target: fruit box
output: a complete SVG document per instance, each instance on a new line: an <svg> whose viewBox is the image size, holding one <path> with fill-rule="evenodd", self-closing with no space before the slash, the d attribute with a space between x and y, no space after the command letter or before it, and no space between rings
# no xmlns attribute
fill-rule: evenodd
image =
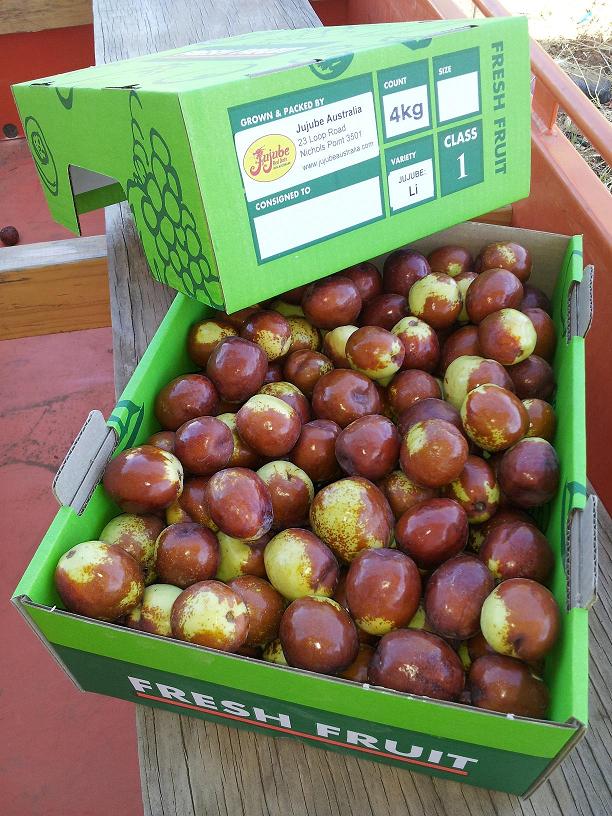
<svg viewBox="0 0 612 816"><path fill-rule="evenodd" d="M78 233L80 214L128 198L153 277L203 302L231 312L428 234L434 223L439 230L528 196L530 172L530 68L526 18L499 18L258 32L15 85L14 95L53 218Z"/></svg>
<svg viewBox="0 0 612 816"><path fill-rule="evenodd" d="M16 590L13 601L79 688L234 726L298 738L310 744L445 778L524 795L539 785L586 731L588 682L588 607L594 598L596 569L595 498L588 496L586 484L584 398L584 337L591 318L591 268L583 276L581 238L478 224L463 224L413 244L424 253L446 243L463 244L473 251L494 240L516 240L528 246L536 262L532 280L553 297L554 319L559 337L554 366L557 379L556 406L559 421L555 444L561 463L561 489L551 505L542 509L538 520L557 556L551 587L562 609L562 636L546 663L546 679L551 691L550 722L487 712L471 707L410 696L212 650L63 612L52 578L59 557L78 542L96 538L105 523L119 511L97 483L111 454L145 441L158 427L153 412L154 395L171 377L195 369L186 354L184 342L190 325L207 314L207 307L179 293L106 424L98 411L93 413L74 444L57 476L54 489L64 502Z"/></svg>

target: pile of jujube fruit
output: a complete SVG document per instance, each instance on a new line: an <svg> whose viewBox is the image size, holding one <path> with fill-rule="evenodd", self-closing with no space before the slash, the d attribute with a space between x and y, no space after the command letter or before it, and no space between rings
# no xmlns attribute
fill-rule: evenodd
<svg viewBox="0 0 612 816"><path fill-rule="evenodd" d="M464 247L444 245L426 257L408 248L389 254L381 272L369 261L231 315L216 313L190 327L186 346L197 371L176 377L158 392L153 410L161 428L143 445L119 453L104 470L103 487L122 511L91 541L74 546L58 561L56 586L68 611L212 648L417 695L537 718L546 716L549 693L542 679L543 660L559 636L560 610L545 584L553 567L553 552L529 511L552 500L559 486L559 463L552 443L556 420L550 400L556 386L551 366L556 340L548 296L528 282L533 264L528 250L513 242L486 245L475 259Z"/></svg>

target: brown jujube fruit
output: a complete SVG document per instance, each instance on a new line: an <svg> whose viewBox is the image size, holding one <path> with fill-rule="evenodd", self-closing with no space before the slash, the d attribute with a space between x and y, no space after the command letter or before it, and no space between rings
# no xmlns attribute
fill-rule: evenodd
<svg viewBox="0 0 612 816"><path fill-rule="evenodd" d="M434 250L428 257L428 261L432 272L438 272L443 273L455 278L459 275L472 270L473 266L473 259L471 253L464 247L452 245L445 245Z"/></svg>
<svg viewBox="0 0 612 816"><path fill-rule="evenodd" d="M371 634L381 636L394 629L406 626L414 615L418 607L421 594L421 578L417 567L411 558L396 550L385 549L365 550L352 561L346 579L346 598L350 612L357 626Z"/></svg>
<svg viewBox="0 0 612 816"><path fill-rule="evenodd" d="M552 305L550 300L546 294L539 288L528 283L523 283L524 295L520 308L523 311L532 308L540 308L548 314L552 315Z"/></svg>
<svg viewBox="0 0 612 816"><path fill-rule="evenodd" d="M464 686L465 678L461 661L450 645L436 635L422 630L412 629L401 629L387 634L382 638L370 663L368 678L371 684L388 688L401 692L443 700L458 701Z"/></svg>
<svg viewBox="0 0 612 816"><path fill-rule="evenodd" d="M175 435L174 431L159 431L159 432L152 434L145 444L153 446L174 454L175 446Z"/></svg>
<svg viewBox="0 0 612 816"><path fill-rule="evenodd" d="M533 353L550 363L553 359L556 346L556 331L554 323L552 319L547 312L540 308L523 308L522 311L531 321L536 331L537 339Z"/></svg>
<svg viewBox="0 0 612 816"><path fill-rule="evenodd" d="M359 644L356 628L348 613L338 604L331 599L315 596L306 596L293 601L286 610L281 621L279 634L282 648L288 664L295 667L325 674L337 674L352 664L358 654Z"/></svg>
<svg viewBox="0 0 612 816"><path fill-rule="evenodd" d="M289 455L290 460L307 473L313 482L324 482L340 476L340 469L335 456L335 441L341 430L340 426L330 420L321 419L306 423L302 427L299 439Z"/></svg>
<svg viewBox="0 0 612 816"><path fill-rule="evenodd" d="M365 304L359 317L359 325L363 326L370 325L377 325L390 331L400 320L409 314L409 310L407 300L403 295L391 294L383 294L376 296Z"/></svg>
<svg viewBox="0 0 612 816"><path fill-rule="evenodd" d="M499 466L498 479L501 490L509 500L520 507L528 508L542 505L554 497L559 485L560 471L558 458L555 450L550 443L537 437L531 437L521 441L503 455Z"/></svg>
<svg viewBox="0 0 612 816"><path fill-rule="evenodd" d="M209 528L214 532L218 529L211 518L205 497L205 489L208 482L208 477L191 476L185 479L183 491L178 500L166 510L166 520L169 525L182 521L192 521Z"/></svg>
<svg viewBox="0 0 612 816"><path fill-rule="evenodd" d="M491 518L482 524L470 526L469 536L467 549L478 554L489 533L499 525L507 522L511 523L521 521L529 524L533 523L533 519L525 512L517 508L505 507L499 509Z"/></svg>
<svg viewBox="0 0 612 816"><path fill-rule="evenodd" d="M240 436L237 430L236 419L236 414L229 412L224 414L218 415L218 419L226 424L232 433L233 441L233 452L227 465L230 467L242 467L250 469L256 469L261 463L261 458L259 454L252 450Z"/></svg>
<svg viewBox="0 0 612 816"><path fill-rule="evenodd" d="M149 445L141 445L121 452L108 463L104 471L103 482L105 490L124 512L137 514L157 512L170 506L181 494L183 487L183 468L178 458L165 450Z"/></svg>
<svg viewBox="0 0 612 816"><path fill-rule="evenodd" d="M346 474L362 476L372 481L376 481L391 472L397 464L400 446L400 437L393 423L388 419L379 415L369 415L356 420L342 430L336 440L335 449L336 459Z"/></svg>
<svg viewBox="0 0 612 816"><path fill-rule="evenodd" d="M404 347L405 353L402 369L419 369L430 373L436 370L440 357L440 345L436 333L429 325L415 317L405 317L394 326L392 331L401 341Z"/></svg>
<svg viewBox="0 0 612 816"><path fill-rule="evenodd" d="M487 384L474 389L469 392L461 408L461 416L466 433L477 445L487 451L494 452L507 449L524 437L529 427L528 413L519 398L506 389L493 384Z"/></svg>
<svg viewBox="0 0 612 816"><path fill-rule="evenodd" d="M228 320L220 319L207 319L192 325L189 331L187 341L187 349L189 356L194 363L202 368L206 367L210 355L217 344L222 340L228 337L237 335L238 331Z"/></svg>
<svg viewBox="0 0 612 816"><path fill-rule="evenodd" d="M550 365L543 359L534 353L524 360L512 366L508 370L514 385L517 396L522 400L527 399L536 399L549 400L555 389L554 373Z"/></svg>
<svg viewBox="0 0 612 816"><path fill-rule="evenodd" d="M385 293L397 294L407 297L410 289L415 282L431 272L427 259L419 253L410 249L398 249L387 256L383 266L383 288Z"/></svg>
<svg viewBox="0 0 612 816"><path fill-rule="evenodd" d="M478 326L478 340L484 356L493 359L505 366L513 366L526 358L532 353L537 341L537 336L533 325L527 316L517 310L509 308L505 308L486 316Z"/></svg>
<svg viewBox="0 0 612 816"><path fill-rule="evenodd" d="M473 705L479 708L520 716L541 719L545 717L549 704L549 692L543 681L534 676L527 665L520 661L510 657L498 655L486 655L475 660L470 669L468 680Z"/></svg>
<svg viewBox="0 0 612 816"><path fill-rule="evenodd" d="M283 371L285 379L294 385L308 397L313 396L313 391L320 378L332 371L333 366L330 360L321 353L308 350L303 350L291 353L284 363Z"/></svg>
<svg viewBox="0 0 612 816"><path fill-rule="evenodd" d="M410 480L401 470L395 470L376 483L387 499L392 510L396 522L403 513L418 503L438 496L438 491L434 489L423 487Z"/></svg>
<svg viewBox="0 0 612 816"><path fill-rule="evenodd" d="M362 262L339 272L338 275L349 278L356 286L361 298L363 305L383 292L383 287L382 278L376 266L369 262Z"/></svg>
<svg viewBox="0 0 612 816"><path fill-rule="evenodd" d="M310 420L311 416L310 404L302 392L294 384L283 381L279 382L264 384L258 393L276 397L282 400L292 407L298 414L302 423L306 423Z"/></svg>
<svg viewBox="0 0 612 816"><path fill-rule="evenodd" d="M427 620L436 632L443 636L463 640L471 637L478 633L480 626L480 614L483 603L494 587L494 580L486 566L474 556L467 554L461 554L450 559L437 568L428 581L425 592L424 603Z"/></svg>
<svg viewBox="0 0 612 816"><path fill-rule="evenodd" d="M284 356L289 350L291 339L291 329L286 317L273 310L261 310L251 314L242 327L240 333L244 339L254 342L264 350L269 361L273 361Z"/></svg>
<svg viewBox="0 0 612 816"><path fill-rule="evenodd" d="M357 331L359 327L352 326L342 326L328 332L323 340L322 353L330 359L335 368L351 368L346 352L347 341L351 334Z"/></svg>
<svg viewBox="0 0 612 816"><path fill-rule="evenodd" d="M283 381L283 360L277 360L268 364L268 365L263 385L271 383Z"/></svg>
<svg viewBox="0 0 612 816"><path fill-rule="evenodd" d="M248 635L244 645L248 647L262 647L277 637L281 619L285 609L285 603L283 598L267 580L251 575L243 575L229 581L227 585L241 597L247 608L249 615L249 626Z"/></svg>
<svg viewBox="0 0 612 816"><path fill-rule="evenodd" d="M176 455L183 465L186 471L198 475L209 475L226 466L229 462L234 450L234 444L231 430L221 421L215 417L205 416L190 420L178 428L176 435L175 449Z"/></svg>
<svg viewBox="0 0 612 816"><path fill-rule="evenodd" d="M461 327L450 334L442 346L440 364L441 373L444 373L452 361L462 356L482 356L480 346L478 340L478 328L470 325Z"/></svg>
<svg viewBox="0 0 612 816"><path fill-rule="evenodd" d="M295 351L304 350L319 351L321 347L321 335L318 329L310 324L305 318L298 316L289 316L287 320L289 324L291 335L291 340L287 356ZM282 370L282 365L278 360L279 370ZM278 379L282 380L282 376Z"/></svg>
<svg viewBox="0 0 612 816"><path fill-rule="evenodd" d="M476 259L475 266L477 272L481 273L486 270L500 268L510 270L523 284L529 277L532 270L532 262L530 253L525 247L513 242L496 242L485 246L480 252Z"/></svg>
<svg viewBox="0 0 612 816"><path fill-rule="evenodd" d="M400 411L398 418L397 426L399 431L402 436L406 434L412 426L419 422L429 419L441 419L451 423L463 434L464 430L459 411L449 403L437 397L418 400L406 408Z"/></svg>
<svg viewBox="0 0 612 816"><path fill-rule="evenodd" d="M214 313L216 318L223 320L227 322L239 331L250 316L261 309L260 304L255 304L229 314L222 312L218 312Z"/></svg>
<svg viewBox="0 0 612 816"><path fill-rule="evenodd" d="M282 530L291 527L296 527L307 524L310 505L313 497L313 485L308 475L292 462L278 461L267 463L258 471L258 475L263 479L269 490L273 509L273 529Z"/></svg>
<svg viewBox="0 0 612 816"><path fill-rule="evenodd" d="M468 445L465 438L454 425L444 420L430 419L419 422L412 426L403 438L400 449L400 467L410 479L427 487L436 488L446 485L458 478L462 471L468 456Z"/></svg>
<svg viewBox="0 0 612 816"><path fill-rule="evenodd" d="M539 399L525 399L523 403L527 411L529 418L529 429L527 433L527 437L541 437L552 443L555 434L557 422L555 412L551 405L543 400Z"/></svg>
<svg viewBox="0 0 612 816"><path fill-rule="evenodd" d="M338 369L325 374L319 379L314 388L312 396L312 406L315 416L320 419L329 419L343 428L360 417L369 414L375 414L380 412L381 404L378 392L373 382L367 377L359 372L342 369Z"/></svg>
<svg viewBox="0 0 612 816"><path fill-rule="evenodd" d="M202 646L223 651L234 652L244 645L248 636L249 622L248 610L240 595L219 581L211 580L196 583L185 589L173 604L171 615L171 625L173 636L178 639L190 642Z"/></svg>
<svg viewBox="0 0 612 816"><path fill-rule="evenodd" d="M247 469L234 467L217 472L210 478L205 490L205 498L212 519L223 532L230 536L246 541L252 541L261 537L271 529L273 520L273 513L270 495L266 485L257 474Z"/></svg>
<svg viewBox="0 0 612 816"><path fill-rule="evenodd" d="M155 568L159 581L183 588L183 589L197 582L214 578L219 562L219 548L217 538L211 530L195 522L172 524L163 530L158 538Z"/></svg>
<svg viewBox="0 0 612 816"><path fill-rule="evenodd" d="M479 552L479 557L496 579L502 581L513 578L527 578L543 583L551 573L554 563L554 556L546 537L532 524L521 522L511 522L497 525L487 536Z"/></svg>
<svg viewBox="0 0 612 816"><path fill-rule="evenodd" d="M346 356L352 368L375 380L380 380L385 382L399 370L404 360L405 350L401 340L394 334L380 327L372 326L363 326L350 335L346 343Z"/></svg>
<svg viewBox="0 0 612 816"><path fill-rule="evenodd" d="M317 328L329 330L342 325L353 324L357 318L362 307L362 300L357 287L350 278L335 276L310 285L303 296L301 305L307 319Z"/></svg>
<svg viewBox="0 0 612 816"><path fill-rule="evenodd" d="M375 651L374 647L366 643L360 643L357 656L351 665L337 675L344 679L363 684L367 683L368 679L368 672L369 664L373 656Z"/></svg>
<svg viewBox="0 0 612 816"><path fill-rule="evenodd" d="M497 385L509 391L514 392L514 385L507 371L501 364L494 360L471 356L463 356L454 360L447 368L444 379L445 399L460 410L468 393L482 385Z"/></svg>
<svg viewBox="0 0 612 816"><path fill-rule="evenodd" d="M479 274L469 287L466 295L465 302L467 313L471 322L477 324L481 322L486 316L503 308L519 309L523 296L523 288L519 279L511 272L505 269L489 269Z"/></svg>
<svg viewBox="0 0 612 816"><path fill-rule="evenodd" d="M444 329L452 327L458 318L462 309L463 303L462 297L457 284L453 278L442 273L431 273L411 287L408 299L410 309L413 314L423 320L435 329Z"/></svg>
<svg viewBox="0 0 612 816"><path fill-rule="evenodd" d="M415 505L402 515L395 526L395 536L397 548L412 558L419 568L427 570L438 566L445 561L460 553L465 547L468 534L468 526L467 515L461 506L454 500L445 498L434 498Z"/></svg>
<svg viewBox="0 0 612 816"><path fill-rule="evenodd" d="M489 464L481 457L469 455L460 476L445 488L445 494L459 502L466 512L470 524L482 523L489 519L497 511L500 496L499 489L495 475Z"/></svg>
<svg viewBox="0 0 612 816"><path fill-rule="evenodd" d="M392 412L397 416L403 411L418 401L430 398L439 398L441 393L439 384L432 375L418 369L411 369L398 372L387 387L387 395Z"/></svg>
<svg viewBox="0 0 612 816"><path fill-rule="evenodd" d="M243 402L258 391L264 383L268 368L268 359L264 351L257 344L239 337L231 337L221 341L213 350L207 362L206 371L207 375L214 383L221 398L230 402Z"/></svg>
<svg viewBox="0 0 612 816"><path fill-rule="evenodd" d="M302 299L306 290L310 284L305 284L287 291L280 296L281 300L292 305L297 305L301 304Z"/></svg>
<svg viewBox="0 0 612 816"><path fill-rule="evenodd" d="M493 648L488 643L480 631L478 633L467 640L467 647L469 656L472 662L476 661L480 657L486 654L497 654Z"/></svg>
<svg viewBox="0 0 612 816"><path fill-rule="evenodd" d="M236 415L236 427L240 436L247 445L259 455L274 458L279 458L288 454L298 440L301 430L301 419L297 412L286 402L276 397L259 393L250 398L239 410Z"/></svg>

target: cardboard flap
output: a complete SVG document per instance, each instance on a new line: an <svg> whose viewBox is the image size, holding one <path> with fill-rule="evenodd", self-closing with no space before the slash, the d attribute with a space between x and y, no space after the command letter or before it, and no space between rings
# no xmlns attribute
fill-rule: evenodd
<svg viewBox="0 0 612 816"><path fill-rule="evenodd" d="M588 332L593 318L593 291L594 265L587 265L584 269L582 281L572 283L569 293L568 313L569 317L567 326L568 342L575 336L584 338Z"/></svg>
<svg viewBox="0 0 612 816"><path fill-rule="evenodd" d="M598 550L597 511L598 497L594 493L590 493L587 498L586 504L583 510L574 510L570 515L568 521L567 563L566 568L567 580L568 608L591 608L597 597Z"/></svg>
<svg viewBox="0 0 612 816"><path fill-rule="evenodd" d="M60 505L70 507L79 515L83 512L94 490L101 478L105 467L112 455L117 443L116 431L107 425L101 412L96 410L90 413L66 455L53 481L52 489Z"/></svg>

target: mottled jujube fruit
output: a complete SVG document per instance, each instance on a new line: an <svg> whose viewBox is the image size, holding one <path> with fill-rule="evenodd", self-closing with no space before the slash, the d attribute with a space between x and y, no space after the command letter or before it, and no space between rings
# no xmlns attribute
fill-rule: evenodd
<svg viewBox="0 0 612 816"><path fill-rule="evenodd" d="M215 417L203 416L188 421L178 428L176 435L175 452L186 471L198 475L209 475L228 464L234 452L234 444L232 432L225 423Z"/></svg>
<svg viewBox="0 0 612 816"><path fill-rule="evenodd" d="M532 262L530 253L526 248L514 242L495 242L484 247L477 256L475 264L476 271L480 273L490 269L502 268L511 271L522 282L527 281L532 271Z"/></svg>
<svg viewBox="0 0 612 816"><path fill-rule="evenodd" d="M519 521L499 524L492 529L486 537L479 552L479 558L489 569L495 578L501 581L513 578L527 578L543 583L548 577L554 565L554 555L546 538L534 525Z"/></svg>
<svg viewBox="0 0 612 816"><path fill-rule="evenodd" d="M412 426L419 422L429 419L441 419L451 423L462 433L464 433L463 425L461 419L459 411L452 405L437 397L432 397L421 399L400 411L398 418L397 425L399 431L402 436L406 434Z"/></svg>
<svg viewBox="0 0 612 816"><path fill-rule="evenodd" d="M556 329L553 321L547 312L540 308L523 308L522 311L531 321L536 331L537 339L533 354L537 355L548 362L552 361L556 347Z"/></svg>
<svg viewBox="0 0 612 816"><path fill-rule="evenodd" d="M105 490L124 512L139 514L157 512L170 506L181 494L183 487L183 466L177 457L166 451L150 445L143 445L123 451L110 461L104 470L103 483Z"/></svg>
<svg viewBox="0 0 612 816"><path fill-rule="evenodd" d="M495 360L474 356L461 356L450 363L446 370L444 378L444 385L445 399L458 409L460 409L468 393L479 386L487 384L493 384L514 392L514 387L511 377L503 366Z"/></svg>
<svg viewBox="0 0 612 816"><path fill-rule="evenodd" d="M264 647L262 654L262 658L264 661L273 663L284 666L288 665L283 652L279 637L278 637Z"/></svg>
<svg viewBox="0 0 612 816"><path fill-rule="evenodd" d="M236 413L225 413L217 415L217 419L226 424L232 433L233 441L233 451L227 465L231 467L241 467L253 469L257 468L261 462L261 456L250 448L244 440L240 436L237 429L236 418Z"/></svg>
<svg viewBox="0 0 612 816"><path fill-rule="evenodd" d="M387 396L391 410L395 416L399 416L401 412L420 400L431 398L441 398L441 392L438 381L430 374L417 368L398 372L386 388Z"/></svg>
<svg viewBox="0 0 612 816"><path fill-rule="evenodd" d="M359 318L359 325L363 326L370 325L377 325L390 331L401 319L409 314L409 310L406 297L402 295L388 293L376 296L371 300L365 304Z"/></svg>
<svg viewBox="0 0 612 816"><path fill-rule="evenodd" d="M205 491L205 498L212 519L221 531L232 537L247 541L252 541L261 537L271 529L273 521L273 512L270 494L263 480L255 473L247 469L234 467L217 472L208 481Z"/></svg>
<svg viewBox="0 0 612 816"><path fill-rule="evenodd" d="M414 424L403 438L400 449L400 465L405 474L414 481L427 487L436 488L446 485L459 477L468 457L468 445L464 436L448 421L437 419L429 419Z"/></svg>
<svg viewBox="0 0 612 816"><path fill-rule="evenodd" d="M548 314L552 315L552 305L548 296L539 288L531 284L525 283L523 284L524 294L523 300L520 307L521 311L531 308L540 308Z"/></svg>
<svg viewBox="0 0 612 816"><path fill-rule="evenodd" d="M258 391L264 383L268 367L268 359L264 351L257 344L239 337L229 337L218 344L211 353L206 366L206 373L215 385L220 396L229 402L243 402Z"/></svg>
<svg viewBox="0 0 612 816"><path fill-rule="evenodd" d="M312 396L312 409L317 418L331 420L343 428L355 420L362 416L379 413L381 406L380 398L375 385L369 378L359 372L343 369L338 369L325 374L316 383Z"/></svg>
<svg viewBox="0 0 612 816"><path fill-rule="evenodd" d="M452 245L445 245L434 250L428 257L428 261L432 272L438 272L446 274L452 277L456 277L461 274L472 270L473 266L473 258L470 252L464 247Z"/></svg>
<svg viewBox="0 0 612 816"><path fill-rule="evenodd" d="M475 660L470 669L468 680L473 705L480 708L520 716L541 719L545 717L549 706L549 692L542 680L536 677L525 663L510 657L499 655L486 655Z"/></svg>
<svg viewBox="0 0 612 816"><path fill-rule="evenodd" d="M489 383L475 388L468 393L461 407L461 416L465 431L475 444L487 451L492 452L506 450L525 436L529 427L528 413L519 398L506 389Z"/></svg>
<svg viewBox="0 0 612 816"><path fill-rule="evenodd" d="M183 490L179 499L166 509L166 520L167 524L189 521L194 521L216 532L218 528L211 518L208 506L205 497L205 489L209 478L194 476L185 478Z"/></svg>
<svg viewBox="0 0 612 816"><path fill-rule="evenodd" d="M196 365L205 368L212 351L221 340L237 335L238 331L229 321L221 319L207 319L194 324L190 329L187 341L187 349L189 356Z"/></svg>
<svg viewBox="0 0 612 816"><path fill-rule="evenodd" d="M470 661L473 662L479 658L486 654L497 654L493 648L488 643L480 631L478 633L467 640L466 645Z"/></svg>
<svg viewBox="0 0 612 816"><path fill-rule="evenodd" d="M368 679L368 672L369 664L373 656L375 651L374 647L368 644L360 642L357 656L353 662L344 671L340 672L338 676L344 679L363 684L367 683Z"/></svg>
<svg viewBox="0 0 612 816"><path fill-rule="evenodd" d="M358 330L358 327L353 325L348 325L344 326L340 326L328 332L325 336L322 349L324 355L328 357L333 364L334 368L351 368L346 352L347 341L352 334Z"/></svg>
<svg viewBox="0 0 612 816"><path fill-rule="evenodd" d="M174 431L160 431L151 435L145 444L153 446L174 454L175 448L175 435Z"/></svg>
<svg viewBox="0 0 612 816"><path fill-rule="evenodd" d="M518 509L505 507L498 510L489 520L482 524L470 526L468 544L467 549L478 554L489 533L499 525L508 522L514 522L521 521L532 525L533 521L529 515L523 511Z"/></svg>
<svg viewBox="0 0 612 816"><path fill-rule="evenodd" d="M458 286L462 302L462 307L457 319L457 323L462 324L467 324L470 320L466 304L467 294L471 285L479 276L474 272L466 272L458 275L455 280Z"/></svg>
<svg viewBox="0 0 612 816"><path fill-rule="evenodd" d="M478 339L478 327L469 325L461 327L449 335L442 346L440 364L441 373L444 373L452 362L459 357L466 356L476 356L481 357L481 351Z"/></svg>
<svg viewBox="0 0 612 816"><path fill-rule="evenodd" d="M460 314L463 304L460 292L457 284L453 278L442 273L431 273L417 282L411 287L408 300L412 314L423 320L435 329L441 329L452 326Z"/></svg>
<svg viewBox="0 0 612 816"><path fill-rule="evenodd" d="M478 326L478 339L483 355L493 359L506 366L511 366L523 360L533 353L537 340L535 328L527 316L521 312L510 308L505 308L486 316Z"/></svg>
<svg viewBox="0 0 612 816"><path fill-rule="evenodd" d="M485 460L477 456L469 455L460 476L445 488L445 494L459 502L466 512L470 524L477 524L487 521L497 510L500 498L499 487L492 468Z"/></svg>
<svg viewBox="0 0 612 816"><path fill-rule="evenodd" d="M437 635L419 629L401 629L387 634L382 638L370 663L368 677L371 684L388 688L401 692L443 700L457 701L463 691L465 679L464 671L460 659L450 645Z"/></svg>
<svg viewBox="0 0 612 816"><path fill-rule="evenodd" d="M112 621L128 613L140 603L145 589L142 571L135 559L119 546L98 541L87 541L73 547L60 558L56 567L54 578L56 588L67 610L74 613L101 620Z"/></svg>
<svg viewBox="0 0 612 816"><path fill-rule="evenodd" d="M283 598L267 580L251 575L244 575L233 579L228 583L229 587L241 597L247 608L249 617L249 627L247 639L244 645L248 647L262 647L277 637L281 619L285 609L285 603Z"/></svg>
<svg viewBox="0 0 612 816"><path fill-rule="evenodd" d="M142 600L140 605L131 610L126 617L125 623L130 628L156 635L168 637L172 635L170 620L172 607L176 599L181 593L181 588L167 584L153 584L145 589Z"/></svg>
<svg viewBox="0 0 612 816"><path fill-rule="evenodd" d="M296 386L291 383L282 381L272 383L264 384L258 393L276 397L284 401L296 411L299 416L302 423L307 423L311 417L310 403L301 391Z"/></svg>
<svg viewBox="0 0 612 816"><path fill-rule="evenodd" d="M284 377L283 368L283 360L281 359L269 363L267 368L266 375L264 379L264 385L267 384L274 383L282 381Z"/></svg>
<svg viewBox="0 0 612 816"><path fill-rule="evenodd" d="M404 554L395 550L386 548L375 550L366 550L359 554L351 563L346 580L346 597L350 612L357 626L370 634L381 636L394 629L406 626L414 615L418 607L421 594L421 579L419 571L412 559Z"/></svg>
<svg viewBox="0 0 612 816"><path fill-rule="evenodd" d="M383 285L382 278L376 266L369 262L362 262L339 272L338 275L349 278L356 286L361 298L363 304L364 304L383 292Z"/></svg>
<svg viewBox="0 0 612 816"><path fill-rule="evenodd" d="M437 567L446 560L458 554L465 548L468 534L468 524L466 512L455 500L443 498L434 498L417 504L410 508L400 517L395 526L395 538L398 549L411 557L420 569L431 569Z"/></svg>
<svg viewBox="0 0 612 816"><path fill-rule="evenodd" d="M158 536L155 565L155 571L162 582L185 588L197 582L207 580L215 576L219 561L219 548L216 536L210 529L193 522L169 525Z"/></svg>
<svg viewBox="0 0 612 816"><path fill-rule="evenodd" d="M219 563L215 577L221 581L227 582L241 575L250 575L265 578L266 574L263 555L265 545L269 539L269 533L259 538L249 542L229 536L219 530L217 536L219 547Z"/></svg>
<svg viewBox="0 0 612 816"><path fill-rule="evenodd" d="M471 284L466 295L465 304L468 316L472 323L478 324L488 315L505 308L519 309L523 296L523 288L519 279L511 272L505 269L498 268L483 271Z"/></svg>
<svg viewBox="0 0 612 816"><path fill-rule="evenodd" d="M325 674L336 674L347 668L357 657L359 644L356 627L346 610L330 598L315 596L299 598L291 603L283 615L280 627L280 640L283 652L288 664L295 667Z"/></svg>
<svg viewBox="0 0 612 816"><path fill-rule="evenodd" d="M329 547L310 531L299 528L288 528L279 533L270 540L264 549L264 561L268 577L273 586L286 598L291 600L308 595L332 596L336 588L339 572L338 562Z"/></svg>
<svg viewBox="0 0 612 816"><path fill-rule="evenodd" d="M254 451L262 456L273 457L280 457L288 454L298 440L301 430L301 419L297 412L285 401L276 397L265 394L256 394L247 401L238 411L236 417L236 428L242 440Z"/></svg>
<svg viewBox="0 0 612 816"><path fill-rule="evenodd" d="M554 373L549 363L535 354L531 354L528 358L509 368L509 372L517 395L521 400L535 398L545 400L549 400L555 390L555 382Z"/></svg>
<svg viewBox="0 0 612 816"><path fill-rule="evenodd" d="M539 399L525 399L523 403L527 411L529 418L529 429L526 435L528 437L541 437L552 443L555 434L557 422L555 412L551 405L543 400Z"/></svg>
<svg viewBox="0 0 612 816"><path fill-rule="evenodd" d="M308 397L313 396L313 391L319 380L333 369L333 364L324 354L308 350L292 352L286 360L283 367L284 376L287 381L293 384Z"/></svg>
<svg viewBox="0 0 612 816"><path fill-rule="evenodd" d="M151 583L155 578L154 568L156 543L158 537L164 527L164 523L156 516L150 515L120 514L107 523L99 535L99 540L107 544L114 544L120 546L134 558L140 565L145 578L145 583Z"/></svg>
<svg viewBox="0 0 612 816"><path fill-rule="evenodd" d="M273 361L282 357L289 352L291 341L291 329L286 317L275 311L269 310L261 310L251 315L241 328L241 337L255 343L263 349L269 361Z"/></svg>
<svg viewBox="0 0 612 816"><path fill-rule="evenodd" d="M560 613L556 600L549 590L533 580L521 578L513 578L499 584L484 602L481 613L481 630L488 643L499 653L518 658L527 662L539 661L553 648L558 636L560 627Z"/></svg>
<svg viewBox="0 0 612 816"><path fill-rule="evenodd" d="M256 472L268 486L273 508L273 528L278 530L307 524L310 505L314 496L314 489L312 481L308 475L294 463L280 460L267 463Z"/></svg>
<svg viewBox="0 0 612 816"><path fill-rule="evenodd" d="M439 491L421 486L411 480L400 470L394 470L379 481L377 485L387 499L396 520L407 510L420 502L437 497Z"/></svg>
<svg viewBox="0 0 612 816"><path fill-rule="evenodd" d="M400 443L400 436L395 426L388 418L378 415L369 415L356 420L342 430L336 440L335 449L336 458L345 473L364 477L373 481L380 479L392 471L398 462Z"/></svg>
<svg viewBox="0 0 612 816"><path fill-rule="evenodd" d="M431 269L427 260L422 254L410 249L398 249L387 256L383 266L383 287L385 293L391 293L407 297L411 288L416 281L431 273Z"/></svg>
<svg viewBox="0 0 612 816"><path fill-rule="evenodd" d="M223 651L235 652L246 643L249 629L249 616L247 608L240 595L221 582L212 580L196 583L184 590L174 603L171 615L171 626L174 637L202 646Z"/></svg>
<svg viewBox="0 0 612 816"><path fill-rule="evenodd" d="M357 287L350 278L335 276L311 284L305 292L302 299L302 305L306 318L316 327L329 330L340 326L354 323L357 318L362 307L362 300Z"/></svg>
<svg viewBox="0 0 612 816"><path fill-rule="evenodd" d="M405 354L402 365L402 369L419 369L431 373L436 369L440 356L440 345L436 333L428 324L414 316L410 316L402 319L393 327L392 331L401 341L405 350Z"/></svg>
<svg viewBox="0 0 612 816"><path fill-rule="evenodd" d="M385 329L374 326L363 326L349 336L345 349L347 359L352 369L359 371L374 380L386 382L399 370L403 362L405 354L404 346L398 337Z"/></svg>
<svg viewBox="0 0 612 816"><path fill-rule="evenodd" d="M508 500L520 507L529 508L539 506L551 500L556 494L559 484L560 474L559 461L555 450L549 442L537 437L530 437L522 440L504 454L499 465L498 479L501 490Z"/></svg>
<svg viewBox="0 0 612 816"><path fill-rule="evenodd" d="M461 554L450 559L437 568L427 583L424 600L425 613L428 621L436 632L445 637L464 640L477 634L480 628L480 615L483 603L494 587L493 577L485 565L474 556L467 554Z"/></svg>
<svg viewBox="0 0 612 816"><path fill-rule="evenodd" d="M302 426L300 437L289 455L290 460L309 475L313 482L324 482L340 476L340 469L335 454L335 443L341 429L338 424L330 420L321 419L309 422Z"/></svg>
<svg viewBox="0 0 612 816"><path fill-rule="evenodd" d="M301 350L319 351L321 344L321 335L318 329L310 324L305 318L298 316L289 316L287 319L290 329L291 338L289 348L286 354Z"/></svg>
<svg viewBox="0 0 612 816"><path fill-rule="evenodd" d="M388 547L393 531L393 514L386 499L380 490L369 481L361 477L351 477L334 482L325 487L316 494L311 506L310 521L313 532L343 561L350 562L364 549Z"/></svg>

